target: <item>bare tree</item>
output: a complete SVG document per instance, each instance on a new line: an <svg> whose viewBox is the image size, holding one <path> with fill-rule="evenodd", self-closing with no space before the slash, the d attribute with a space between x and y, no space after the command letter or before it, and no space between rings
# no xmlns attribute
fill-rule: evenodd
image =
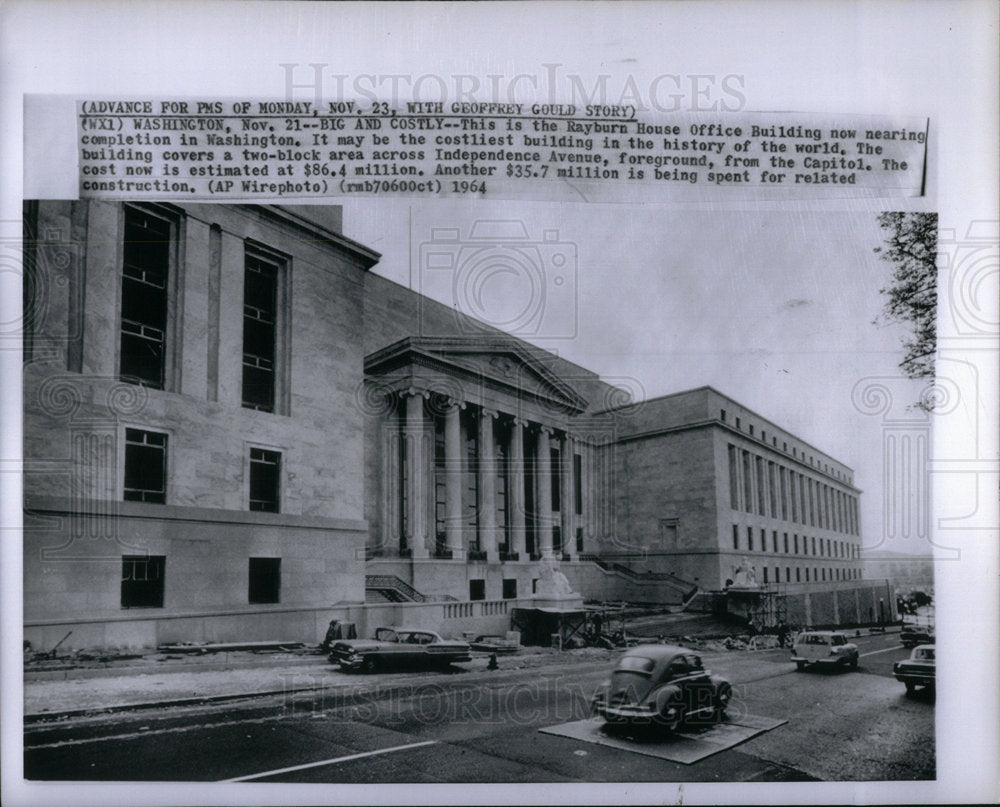
<svg viewBox="0 0 1000 807"><path fill-rule="evenodd" d="M904 357L899 366L905 375L910 379L935 378L937 290L936 286L937 272L936 262L938 217L936 213L886 212L879 215L878 220L886 234L885 245L873 250L894 267L891 283L879 291L887 297L882 314L874 321L911 323L911 335L903 339Z"/></svg>

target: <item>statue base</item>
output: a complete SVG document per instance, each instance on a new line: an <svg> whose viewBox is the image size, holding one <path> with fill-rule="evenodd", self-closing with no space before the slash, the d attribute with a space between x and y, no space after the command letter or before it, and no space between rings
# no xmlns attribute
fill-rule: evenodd
<svg viewBox="0 0 1000 807"><path fill-rule="evenodd" d="M583 610L584 606L584 601L582 595L577 593L570 593L568 594L549 594L535 595L531 597L531 607L571 611Z"/></svg>

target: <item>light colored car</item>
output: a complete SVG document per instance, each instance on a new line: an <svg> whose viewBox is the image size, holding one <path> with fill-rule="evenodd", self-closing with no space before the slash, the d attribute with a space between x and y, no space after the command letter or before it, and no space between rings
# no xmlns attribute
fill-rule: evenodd
<svg viewBox="0 0 1000 807"><path fill-rule="evenodd" d="M592 702L592 710L611 724L660 728L669 732L674 731L685 721L694 718L722 718L732 697L732 688L729 682L705 669L698 653L682 647L667 645L640 645L627 650L612 672L610 679L602 683Z"/></svg>
<svg viewBox="0 0 1000 807"><path fill-rule="evenodd" d="M463 641L444 640L438 633L430 630L395 627L377 628L374 639L338 641L332 647L329 660L340 665L342 669L372 672L391 667L418 666L444 668L455 662L465 662L471 659L469 644Z"/></svg>
<svg viewBox="0 0 1000 807"><path fill-rule="evenodd" d="M845 667L854 668L858 667L859 651L857 645L849 642L846 633L835 631L802 631L796 637L792 652L792 659L800 670L812 665Z"/></svg>
<svg viewBox="0 0 1000 807"><path fill-rule="evenodd" d="M924 644L912 649L909 659L894 663L893 673L896 679L905 684L907 693L912 693L919 686L934 690L936 682L935 644Z"/></svg>

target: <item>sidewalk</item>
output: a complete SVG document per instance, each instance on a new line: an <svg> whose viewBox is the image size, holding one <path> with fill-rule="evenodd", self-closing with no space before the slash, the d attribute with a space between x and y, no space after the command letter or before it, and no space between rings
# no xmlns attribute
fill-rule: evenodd
<svg viewBox="0 0 1000 807"><path fill-rule="evenodd" d="M24 669L24 723L61 719L95 713L159 707L194 705L258 696L337 689L354 693L398 685L424 684L440 679L456 680L457 673L443 673L431 676L406 671L368 675L344 672L310 647L299 652L259 653L244 651L225 653L223 659L209 655L182 658L151 654L101 667L38 671ZM615 652L593 647L562 652L548 648L522 648L516 655L498 656L498 670L489 672L494 676L527 668L553 666L573 660L607 661ZM474 652L472 660L454 667L469 672L487 672L489 654Z"/></svg>

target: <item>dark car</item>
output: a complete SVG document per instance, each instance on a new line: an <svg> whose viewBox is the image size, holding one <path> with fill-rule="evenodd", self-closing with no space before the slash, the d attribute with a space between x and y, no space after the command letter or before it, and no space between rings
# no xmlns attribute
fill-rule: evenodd
<svg viewBox="0 0 1000 807"><path fill-rule="evenodd" d="M900 636L900 640L904 647L913 648L918 645L933 644L935 641L934 628L929 626L908 625L902 628Z"/></svg>
<svg viewBox="0 0 1000 807"><path fill-rule="evenodd" d="M924 644L913 648L909 659L894 663L893 673L896 679L905 684L907 693L912 693L919 685L933 691L936 681L935 644Z"/></svg>
<svg viewBox="0 0 1000 807"><path fill-rule="evenodd" d="M604 682L592 701L592 709L609 723L659 727L667 731L675 731L684 721L694 718L722 718L732 697L732 688L729 682L705 669L699 653L682 647L667 645L640 645L627 650L613 671L610 680Z"/></svg>
<svg viewBox="0 0 1000 807"><path fill-rule="evenodd" d="M465 642L445 640L436 632L423 629L393 628L384 627L376 630L375 639L341 641L335 642L328 659L340 665L342 669L372 672L391 667L416 666L444 668L455 662L462 662L471 660L469 645Z"/></svg>

